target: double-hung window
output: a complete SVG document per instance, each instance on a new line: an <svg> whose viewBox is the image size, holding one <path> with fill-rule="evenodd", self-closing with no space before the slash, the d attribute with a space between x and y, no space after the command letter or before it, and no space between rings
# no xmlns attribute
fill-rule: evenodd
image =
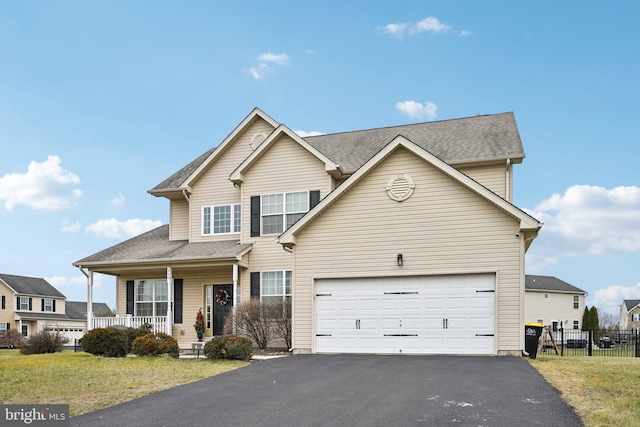
<svg viewBox="0 0 640 427"><path fill-rule="evenodd" d="M309 210L309 191L294 192L270 194L261 196L262 234L280 234L290 227Z"/></svg>
<svg viewBox="0 0 640 427"><path fill-rule="evenodd" d="M18 309L22 311L25 310L29 310L29 298L27 297L19 297L19 305Z"/></svg>
<svg viewBox="0 0 640 427"><path fill-rule="evenodd" d="M166 279L158 280L139 280L135 281L135 316L166 316L168 305L168 288Z"/></svg>
<svg viewBox="0 0 640 427"><path fill-rule="evenodd" d="M5 322L0 322L0 336L5 336L7 329L8 331L8 326L9 324Z"/></svg>
<svg viewBox="0 0 640 427"><path fill-rule="evenodd" d="M51 312L54 311L53 306L53 299L49 298L45 298L43 301L43 311L47 312Z"/></svg>
<svg viewBox="0 0 640 427"><path fill-rule="evenodd" d="M212 235L238 233L241 231L241 204L229 204L227 205L205 206L204 205L202 213L202 235Z"/></svg>
<svg viewBox="0 0 640 427"><path fill-rule="evenodd" d="M573 322L573 329L575 330L579 329L579 321L575 320Z"/></svg>
<svg viewBox="0 0 640 427"><path fill-rule="evenodd" d="M291 298L292 278L292 271L288 270L283 271L278 270L276 271L262 271L260 279L261 299L266 302L283 302Z"/></svg>
<svg viewBox="0 0 640 427"><path fill-rule="evenodd" d="M579 309L579 297L578 295L574 295L573 298L573 308L575 309Z"/></svg>

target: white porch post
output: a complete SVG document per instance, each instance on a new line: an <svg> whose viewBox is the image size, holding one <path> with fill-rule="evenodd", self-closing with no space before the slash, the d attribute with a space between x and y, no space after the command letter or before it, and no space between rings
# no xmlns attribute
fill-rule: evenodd
<svg viewBox="0 0 640 427"><path fill-rule="evenodd" d="M232 308L233 330L233 334L237 333L236 326L236 307L238 300L238 273L239 269L237 264L233 264L233 276L232 299Z"/></svg>
<svg viewBox="0 0 640 427"><path fill-rule="evenodd" d="M167 266L167 273L168 295L167 320L166 321L166 334L172 337L173 300L173 285L172 268Z"/></svg>
<svg viewBox="0 0 640 427"><path fill-rule="evenodd" d="M93 271L90 271L87 277L88 288L87 301L87 331L93 330L93 310L92 301L93 275Z"/></svg>

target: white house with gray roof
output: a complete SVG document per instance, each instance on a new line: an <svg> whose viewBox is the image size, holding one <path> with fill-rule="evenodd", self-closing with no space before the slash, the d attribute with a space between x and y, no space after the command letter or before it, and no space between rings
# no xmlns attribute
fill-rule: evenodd
<svg viewBox="0 0 640 427"><path fill-rule="evenodd" d="M86 275L91 296L94 272L116 276L116 317L95 319L88 313L90 327L150 323L159 331L171 334L184 346L196 339L193 323L200 307L205 315L207 337L223 334L225 317L239 304L254 298L266 301L292 300L293 351L297 353L462 354L520 354L524 346L525 296L524 256L543 224L513 205L513 169L525 156L513 113L506 113L331 134L303 138L256 107L222 142L152 188L148 193L168 200L170 223L72 263Z"/></svg>
<svg viewBox="0 0 640 427"><path fill-rule="evenodd" d="M581 329L587 292L553 276L525 275L525 321L541 323L551 326L553 331L563 328L568 329Z"/></svg>

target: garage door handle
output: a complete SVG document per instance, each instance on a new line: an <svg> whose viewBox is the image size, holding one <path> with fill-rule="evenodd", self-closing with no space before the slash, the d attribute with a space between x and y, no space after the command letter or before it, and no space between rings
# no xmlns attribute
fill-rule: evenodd
<svg viewBox="0 0 640 427"><path fill-rule="evenodd" d="M419 335L415 334L384 334L384 336L404 337L415 336L417 337Z"/></svg>
<svg viewBox="0 0 640 427"><path fill-rule="evenodd" d="M493 334L476 334L477 337L485 336L488 337L492 337L495 335Z"/></svg>

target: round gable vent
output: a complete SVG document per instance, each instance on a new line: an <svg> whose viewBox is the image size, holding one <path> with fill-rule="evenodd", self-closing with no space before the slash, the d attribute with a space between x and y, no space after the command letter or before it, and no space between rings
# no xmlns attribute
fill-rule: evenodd
<svg viewBox="0 0 640 427"><path fill-rule="evenodd" d="M391 177L386 187L387 195L393 200L401 202L408 199L412 194L415 188L415 185L412 179L408 174L399 173L395 176Z"/></svg>
<svg viewBox="0 0 640 427"><path fill-rule="evenodd" d="M265 132L261 131L256 133L252 136L250 143L250 147L254 150L266 139L267 135Z"/></svg>

